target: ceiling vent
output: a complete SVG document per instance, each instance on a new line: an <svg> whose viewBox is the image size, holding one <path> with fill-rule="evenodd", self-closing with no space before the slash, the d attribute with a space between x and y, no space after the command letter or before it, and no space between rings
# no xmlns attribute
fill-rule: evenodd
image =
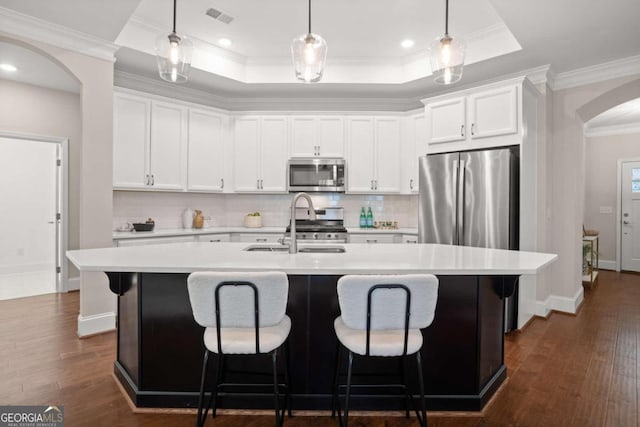
<svg viewBox="0 0 640 427"><path fill-rule="evenodd" d="M209 8L206 12L206 14L214 19L226 24L227 24L231 23L234 19L234 17L214 8Z"/></svg>

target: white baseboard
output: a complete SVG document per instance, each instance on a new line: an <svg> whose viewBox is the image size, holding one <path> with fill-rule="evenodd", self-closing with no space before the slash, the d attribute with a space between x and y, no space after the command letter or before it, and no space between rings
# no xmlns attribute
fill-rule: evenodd
<svg viewBox="0 0 640 427"><path fill-rule="evenodd" d="M598 265L600 269L616 271L617 269L617 263L614 259L614 261L608 260L599 260Z"/></svg>
<svg viewBox="0 0 640 427"><path fill-rule="evenodd" d="M72 277L74 278L69 278L67 282L67 291L72 291L79 290L80 288L80 278L78 277Z"/></svg>
<svg viewBox="0 0 640 427"><path fill-rule="evenodd" d="M112 312L108 313L103 313L96 315L88 316L84 317L80 315L78 317L78 336L83 337L113 330L116 328L116 314Z"/></svg>
<svg viewBox="0 0 640 427"><path fill-rule="evenodd" d="M582 303L584 298L584 290L581 285L576 293L573 297L564 297L552 295L547 299L548 302L547 309L574 314L576 314L578 309Z"/></svg>
<svg viewBox="0 0 640 427"><path fill-rule="evenodd" d="M550 305L551 303L551 296L550 296L544 301L535 301L533 309L533 314L540 317L547 317L551 311Z"/></svg>

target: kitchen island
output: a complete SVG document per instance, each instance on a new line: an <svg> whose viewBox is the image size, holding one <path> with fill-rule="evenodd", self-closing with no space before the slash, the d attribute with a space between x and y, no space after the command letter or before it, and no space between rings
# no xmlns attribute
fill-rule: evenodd
<svg viewBox="0 0 640 427"><path fill-rule="evenodd" d="M196 242L136 247L68 251L67 256L80 271L102 271L108 275L110 289L118 295L118 316L117 359L114 365L115 375L135 405L139 407L196 407L203 347L202 338L203 330L193 319L186 284L188 274L195 271L253 271L276 270L288 273L290 284L287 312L293 321L290 339L293 409L329 409L336 342L332 322L339 314L336 287L338 277L348 274L395 274L430 273L438 276L440 283L438 301L434 322L424 332L423 361L428 410L481 410L506 378L504 362L504 298L514 292L519 275L536 273L556 259L556 255L513 251L427 244L402 244L392 245L346 244L344 253L289 253L285 251L268 251L246 251L247 243L223 243ZM403 408L404 398L383 394L374 396L354 396L352 408L357 409ZM219 401L222 408L270 408L272 396L256 393L250 398L227 394ZM384 372L397 367L386 359L361 364L363 369ZM232 364L244 369L250 363L239 356ZM257 381L250 374L245 380Z"/></svg>

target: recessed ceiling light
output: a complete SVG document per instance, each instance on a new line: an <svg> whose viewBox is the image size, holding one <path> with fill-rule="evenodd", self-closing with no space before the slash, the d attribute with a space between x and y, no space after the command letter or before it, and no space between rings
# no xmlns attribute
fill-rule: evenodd
<svg viewBox="0 0 640 427"><path fill-rule="evenodd" d="M218 40L218 44L223 47L227 47L231 46L232 43L231 40L230 40L226 38L222 38Z"/></svg>
<svg viewBox="0 0 640 427"><path fill-rule="evenodd" d="M413 47L415 44L414 40L408 39L401 41L401 45L402 47L407 49Z"/></svg>
<svg viewBox="0 0 640 427"><path fill-rule="evenodd" d="M14 65L6 63L2 63L1 65L0 63L0 70L7 72L16 72L17 70L17 69Z"/></svg>

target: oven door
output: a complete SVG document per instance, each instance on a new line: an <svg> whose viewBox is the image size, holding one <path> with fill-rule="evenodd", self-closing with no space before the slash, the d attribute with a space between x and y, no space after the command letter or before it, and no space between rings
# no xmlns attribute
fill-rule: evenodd
<svg viewBox="0 0 640 427"><path fill-rule="evenodd" d="M303 191L312 192L345 192L345 165L343 159L293 159L289 161L288 180L288 190L291 192Z"/></svg>

